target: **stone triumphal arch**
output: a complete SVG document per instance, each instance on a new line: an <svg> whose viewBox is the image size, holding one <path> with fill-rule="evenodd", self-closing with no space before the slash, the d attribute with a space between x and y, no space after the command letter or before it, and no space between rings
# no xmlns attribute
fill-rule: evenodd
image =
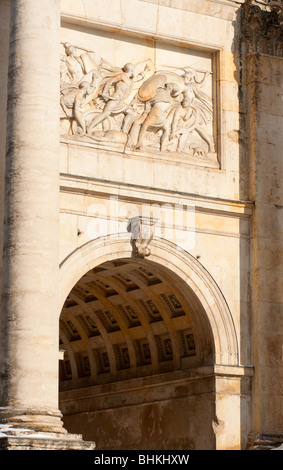
<svg viewBox="0 0 283 470"><path fill-rule="evenodd" d="M0 7L0 107L0 194L1 304L0 449L149 450L232 450L280 448L283 441L282 391L282 163L283 3L266 0L44 0L2 0Z"/></svg>

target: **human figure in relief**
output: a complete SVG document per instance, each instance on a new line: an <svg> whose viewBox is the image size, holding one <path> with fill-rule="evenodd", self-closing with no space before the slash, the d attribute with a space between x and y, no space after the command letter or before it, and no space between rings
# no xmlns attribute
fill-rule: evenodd
<svg viewBox="0 0 283 470"><path fill-rule="evenodd" d="M141 126L136 147L138 149L142 149L144 144L144 139L148 128L152 127L157 129L162 130L162 135L160 141L160 150L162 151L166 150L166 146L171 132L170 125L169 113L172 108L174 104L174 100L173 96L175 87L173 83L166 83L163 87L157 88L152 98L148 100L147 105L149 109L148 113L144 121Z"/></svg>
<svg viewBox="0 0 283 470"><path fill-rule="evenodd" d="M125 64L120 73L117 74L107 80L100 95L106 102L101 114L97 115L92 121L88 127L87 131L89 135L95 127L113 114L118 114L124 112L128 106L127 99L131 94L135 82L143 79L144 75L142 72L135 76L135 66L131 63ZM149 69L147 63L144 70ZM114 88L113 92L110 91Z"/></svg>
<svg viewBox="0 0 283 470"><path fill-rule="evenodd" d="M77 134L77 126L81 127L80 135L84 135L86 132L86 127L83 108L88 98L93 92L94 88L95 90L97 76L94 72L93 74L91 83L84 81L80 82L78 86L72 86L68 88L61 93L60 103L66 117L72 120L71 122L71 126L73 134Z"/></svg>
<svg viewBox="0 0 283 470"><path fill-rule="evenodd" d="M67 42L63 44L65 51L66 55L61 61L61 82L65 83L69 83L74 85L78 85L82 80L86 78L87 74L94 71L98 71L98 66L94 57L94 52L85 51L79 55L74 47Z"/></svg>
<svg viewBox="0 0 283 470"><path fill-rule="evenodd" d="M181 104L175 107L172 121L171 130L171 138L176 137L178 140L176 151L179 152L183 152L192 145L193 135L198 134L207 145L208 152L214 151L214 146L212 136L210 136L200 124L200 113L198 107L187 98L184 98L181 103ZM202 155L206 154L204 148L201 153ZM200 149L199 148L198 154L199 156Z"/></svg>
<svg viewBox="0 0 283 470"><path fill-rule="evenodd" d="M211 100L204 92L200 90L200 87L204 82L209 72L205 72L203 78L199 81L196 80L196 74L194 70L189 67L182 76L184 84L181 92L182 100L180 105L176 107L172 124L172 135L177 136L178 140L177 148L177 152L183 152L191 143L193 133L198 134L207 146L208 152L214 152L214 146L213 137L208 134L204 128L204 125L211 121L213 116L213 110Z"/></svg>

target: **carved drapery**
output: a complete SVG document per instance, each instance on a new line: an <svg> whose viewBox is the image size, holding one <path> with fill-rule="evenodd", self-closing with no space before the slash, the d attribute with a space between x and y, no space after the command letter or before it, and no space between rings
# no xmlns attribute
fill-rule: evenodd
<svg viewBox="0 0 283 470"><path fill-rule="evenodd" d="M111 146L119 150L166 152L182 153L202 158L215 153L212 120L213 122L213 108L212 99L201 89L207 79L211 80L210 72L197 70L190 68L157 70L152 61L148 60L136 64L127 63L120 68L112 65L103 58L98 61L94 52L64 43L64 52L61 58L61 134L73 139L90 143L94 146L103 147Z"/></svg>
<svg viewBox="0 0 283 470"><path fill-rule="evenodd" d="M283 0L274 1L270 0L263 4L263 2L259 3L252 0L246 0L242 7L242 35L247 45L247 49L246 52L251 52L262 53L277 56L283 56Z"/></svg>

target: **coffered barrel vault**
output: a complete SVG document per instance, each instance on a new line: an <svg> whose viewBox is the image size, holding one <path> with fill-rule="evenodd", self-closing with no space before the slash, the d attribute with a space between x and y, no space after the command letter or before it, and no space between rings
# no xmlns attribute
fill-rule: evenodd
<svg viewBox="0 0 283 470"><path fill-rule="evenodd" d="M100 265L83 276L70 293L65 303L61 316L61 347L66 350L65 361L62 365L61 378L66 384L62 384L62 388L69 387L68 381L78 383L81 378L90 376L90 383L94 384L117 379L120 373L121 377L144 375L170 370L183 368L186 362L196 363L196 349L189 306L182 300L182 292L170 285L169 280L160 279L148 263L139 262L138 264L129 260L119 260Z"/></svg>

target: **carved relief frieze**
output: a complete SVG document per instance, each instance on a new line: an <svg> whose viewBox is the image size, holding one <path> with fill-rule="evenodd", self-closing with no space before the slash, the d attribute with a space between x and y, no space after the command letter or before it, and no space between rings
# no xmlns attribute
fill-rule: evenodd
<svg viewBox="0 0 283 470"><path fill-rule="evenodd" d="M61 110L61 133L65 138L81 142L86 142L97 148L108 148L124 152L145 152L183 154L199 159L210 157L216 158L213 119L214 114L212 97L202 90L207 81L212 81L212 72L195 69L191 66L172 69L168 66L158 70L151 59L135 63L130 62L117 66L102 58L98 61L94 52L81 49L64 42L61 60L61 94L60 98Z"/></svg>
<svg viewBox="0 0 283 470"><path fill-rule="evenodd" d="M258 2L255 0L246 0L242 7L242 36L246 46L246 52L251 52L262 53L277 56L283 56L283 0L271 1L273 0L266 0L266 2Z"/></svg>

